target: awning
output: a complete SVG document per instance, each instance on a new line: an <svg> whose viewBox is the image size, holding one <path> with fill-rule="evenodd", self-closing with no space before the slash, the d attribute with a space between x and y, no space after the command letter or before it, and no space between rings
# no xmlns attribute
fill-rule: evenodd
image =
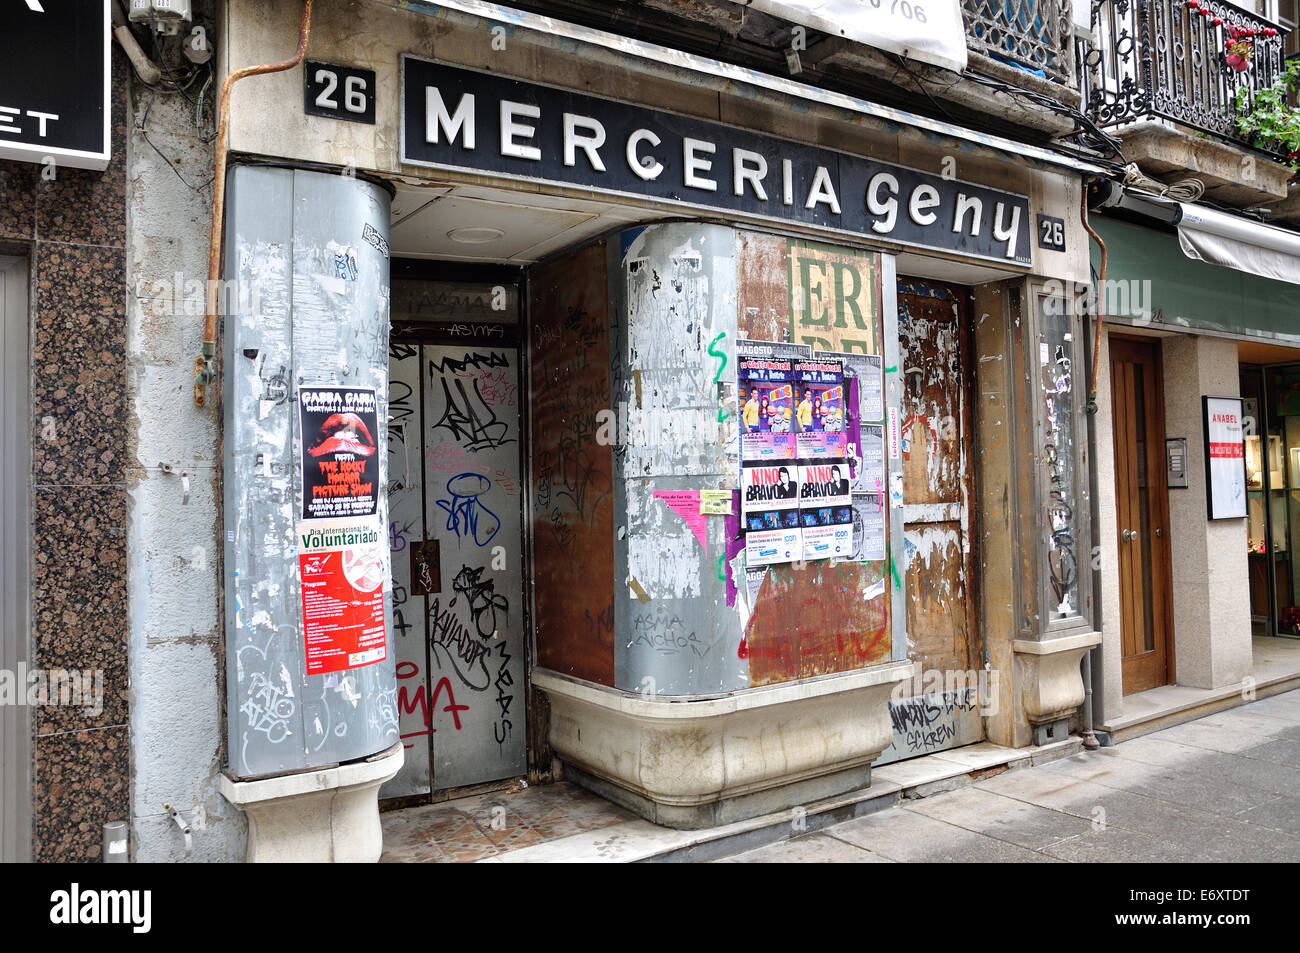
<svg viewBox="0 0 1300 953"><path fill-rule="evenodd" d="M1300 285L1300 234L1255 222L1197 205L1180 203L1181 214L1175 221L1182 251L1188 258L1233 269L1261 277Z"/></svg>
<svg viewBox="0 0 1300 953"><path fill-rule="evenodd" d="M1092 215L1090 222L1105 242L1109 254L1106 286L1097 288L1098 304L1109 321L1170 330L1201 330L1237 338L1246 337L1294 346L1300 343L1300 284L1263 277L1243 269L1205 267L1201 259L1189 257L1181 246L1168 219L1158 228L1133 224L1103 215ZM1094 275L1100 265L1100 247L1090 242Z"/></svg>

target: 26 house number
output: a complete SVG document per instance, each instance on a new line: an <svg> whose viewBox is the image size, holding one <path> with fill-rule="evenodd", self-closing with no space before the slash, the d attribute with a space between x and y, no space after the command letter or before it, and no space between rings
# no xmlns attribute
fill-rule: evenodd
<svg viewBox="0 0 1300 953"><path fill-rule="evenodd" d="M1038 240L1039 247L1053 250L1064 251L1065 247L1064 219L1040 214L1037 219L1038 223Z"/></svg>
<svg viewBox="0 0 1300 953"><path fill-rule="evenodd" d="M374 88L375 84L375 71L308 61L305 68L305 110L308 114L361 123L375 124Z"/></svg>

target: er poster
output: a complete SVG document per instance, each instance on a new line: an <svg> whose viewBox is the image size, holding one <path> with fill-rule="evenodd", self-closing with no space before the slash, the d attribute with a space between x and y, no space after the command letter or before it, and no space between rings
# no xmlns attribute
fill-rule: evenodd
<svg viewBox="0 0 1300 953"><path fill-rule="evenodd" d="M298 392L300 421L300 461L303 498L302 519L324 519L369 516L376 514L379 470L376 436L378 431L376 393L374 389L330 386L302 386Z"/></svg>
<svg viewBox="0 0 1300 953"><path fill-rule="evenodd" d="M356 518L297 524L306 674L324 674L377 663L386 658L386 635L383 582L385 573L384 560L387 542L376 518Z"/></svg>

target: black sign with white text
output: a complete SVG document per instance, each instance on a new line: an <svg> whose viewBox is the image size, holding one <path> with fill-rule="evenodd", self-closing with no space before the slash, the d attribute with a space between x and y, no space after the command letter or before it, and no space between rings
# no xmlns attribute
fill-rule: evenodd
<svg viewBox="0 0 1300 953"><path fill-rule="evenodd" d="M373 125L375 121L375 71L308 60L304 63L304 79L305 83L304 108L307 114Z"/></svg>
<svg viewBox="0 0 1300 953"><path fill-rule="evenodd" d="M1000 262L1027 265L1032 263L1031 212L1027 197L875 160L785 140L729 126L467 69L428 62L408 55L402 58L404 163L485 172L820 226L912 246L937 249Z"/></svg>
<svg viewBox="0 0 1300 953"><path fill-rule="evenodd" d="M0 158L93 169L105 169L110 156L109 6L107 0L42 0L34 2L5 3L0 34Z"/></svg>

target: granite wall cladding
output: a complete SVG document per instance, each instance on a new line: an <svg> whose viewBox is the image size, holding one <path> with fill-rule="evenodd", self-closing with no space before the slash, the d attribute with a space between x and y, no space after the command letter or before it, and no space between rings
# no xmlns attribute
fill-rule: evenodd
<svg viewBox="0 0 1300 953"><path fill-rule="evenodd" d="M127 64L119 49L113 47L113 160L103 173L58 167L54 180L44 181L39 165L0 161L0 250L29 256L31 266L32 598L30 667L103 670L103 711L68 706L36 708L34 722L33 858L42 861L100 861L103 823L128 817L129 749L127 698L126 473L129 438L126 372L125 183L126 124L129 110Z"/></svg>

